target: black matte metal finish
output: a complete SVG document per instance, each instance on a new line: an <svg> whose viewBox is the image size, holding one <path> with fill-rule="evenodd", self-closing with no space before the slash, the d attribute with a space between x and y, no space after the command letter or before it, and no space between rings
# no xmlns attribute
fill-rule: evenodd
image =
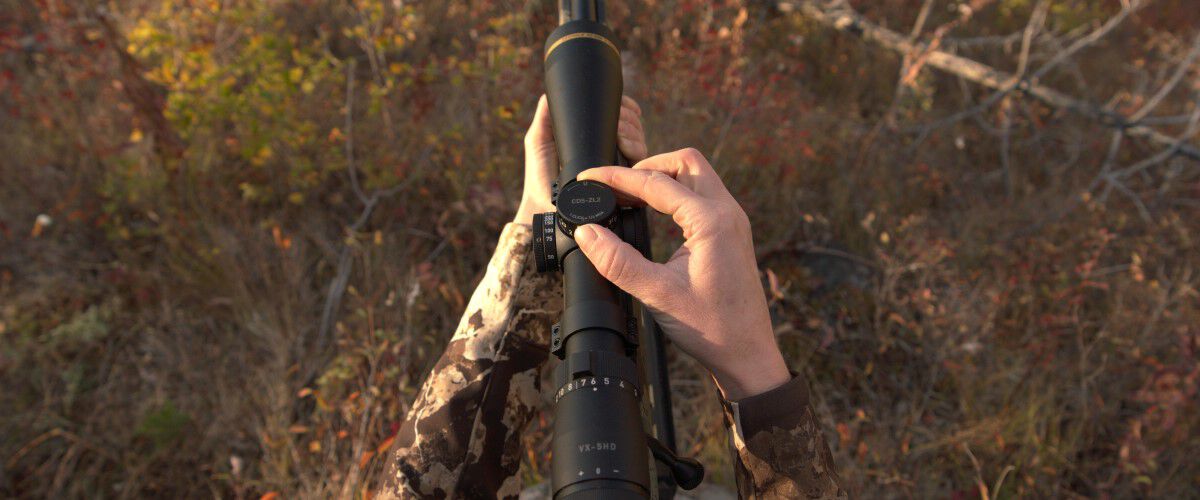
<svg viewBox="0 0 1200 500"><path fill-rule="evenodd" d="M702 469L682 467L674 455L674 433L661 331L640 305L602 277L572 239L576 225L602 222L649 257L649 237L645 209L617 210L609 188L600 189L575 181L580 172L592 167L627 164L617 151L617 129L622 91L621 63L613 34L604 23L603 3L599 0L560 0L560 26L546 39L545 82L561 169L557 184L556 213L539 215L535 229L542 232L539 268L563 270L564 310L562 320L556 327L554 355L565 360L557 367L552 466L552 491L555 499L604 499L649 498L653 492L663 499L673 498L676 486L672 470L685 477L680 483L691 485L704 475ZM655 454L651 453L639 397L651 397ZM657 478L651 478L651 459L658 463ZM642 346L649 350L638 355Z"/></svg>
<svg viewBox="0 0 1200 500"><path fill-rule="evenodd" d="M547 38L546 49L554 48L545 59L545 84L554 126L554 134L562 169L558 185L564 187L582 171L592 167L616 164L617 134L622 88L620 57L614 47L613 34L605 25L590 21L572 21L560 26ZM579 33L584 33L600 38L578 37L555 46L557 40Z"/></svg>
<svg viewBox="0 0 1200 500"><path fill-rule="evenodd" d="M590 181L575 181L567 184L561 191L557 198L558 218L558 223L565 234L572 238L576 227L587 224L597 224L608 225L617 212L616 197L612 189L601 183Z"/></svg>
<svg viewBox="0 0 1200 500"><path fill-rule="evenodd" d="M595 0L562 0L560 18L565 22L546 39L545 83L554 125L555 140L562 168L558 184L565 189L582 171L592 167L617 164L617 129L622 91L621 67L612 32L600 22ZM568 383L572 389L559 399L555 406L552 471L553 496L560 499L617 498L647 498L651 495L650 458L636 391L614 384L620 379L579 373ZM564 337L562 353L566 358L600 351L606 356L629 356L625 329L630 312L620 290L603 278L582 252L571 249L574 245L566 244L568 251L560 253L564 292L564 321L559 333ZM563 246L570 237L560 232L558 246ZM561 190L558 205L564 201Z"/></svg>

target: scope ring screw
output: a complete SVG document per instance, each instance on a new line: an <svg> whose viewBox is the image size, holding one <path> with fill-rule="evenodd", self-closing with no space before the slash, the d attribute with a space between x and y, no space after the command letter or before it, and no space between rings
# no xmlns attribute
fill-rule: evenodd
<svg viewBox="0 0 1200 500"><path fill-rule="evenodd" d="M560 332L560 324L556 323L551 327L551 353L561 358L561 352L563 348L562 340Z"/></svg>

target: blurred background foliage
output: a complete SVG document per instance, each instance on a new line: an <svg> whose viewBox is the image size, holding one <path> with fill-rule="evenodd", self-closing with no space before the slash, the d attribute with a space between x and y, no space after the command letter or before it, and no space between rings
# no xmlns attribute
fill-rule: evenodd
<svg viewBox="0 0 1200 500"><path fill-rule="evenodd" d="M417 386L444 346L520 194L521 139L541 91L541 42L557 22L553 2L491 1L0 0L0 426L0 495L17 497L370 497L389 446ZM1197 393L1200 339L1197 238L1200 185L1196 162L1093 121L1013 94L979 107L993 92L929 67L912 72L908 58L816 23L785 2L658 0L609 3L610 20L623 42L627 93L641 102L651 152L695 146L709 157L751 217L777 332L792 368L808 374L846 485L861 497L1189 497L1200 487ZM1185 139L1199 84L1187 55L1200 20L1191 0L1160 0L1139 11L1039 81L1118 113L1131 114L1181 71L1148 122ZM1122 11L1117 0L851 1L869 21L907 34L927 5L924 26L911 36L1008 72L1015 71L1022 35L1040 7L1046 10L1028 64L1041 65ZM700 367L680 356L672 365L682 449L705 460L716 483L732 483L715 391ZM548 413L529 429L523 473L530 484L546 480ZM678 231L658 220L656 245L663 254L680 239ZM1133 165L1137 174L1114 181L1097 175Z"/></svg>

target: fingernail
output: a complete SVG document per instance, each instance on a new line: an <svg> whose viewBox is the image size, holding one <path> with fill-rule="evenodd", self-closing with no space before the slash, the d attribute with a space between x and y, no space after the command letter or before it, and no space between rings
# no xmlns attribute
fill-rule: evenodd
<svg viewBox="0 0 1200 500"><path fill-rule="evenodd" d="M576 228L574 235L578 244L583 245L589 244L596 239L598 235L592 224L588 224Z"/></svg>

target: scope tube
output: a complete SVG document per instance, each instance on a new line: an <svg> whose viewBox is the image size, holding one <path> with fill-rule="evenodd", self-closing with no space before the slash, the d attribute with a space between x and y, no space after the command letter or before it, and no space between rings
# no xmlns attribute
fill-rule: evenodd
<svg viewBox="0 0 1200 500"><path fill-rule="evenodd" d="M558 333L562 341L561 362L556 372L552 473L553 497L560 499L602 499L647 498L651 496L650 455L642 420L636 360L629 302L622 292L600 275L588 259L570 241L570 249L562 257L564 310ZM579 173L592 167L618 164L617 130L623 86L620 59L612 31L602 23L604 6L595 0L560 0L560 26L547 38L545 52L545 81L561 168L558 187L574 181Z"/></svg>

